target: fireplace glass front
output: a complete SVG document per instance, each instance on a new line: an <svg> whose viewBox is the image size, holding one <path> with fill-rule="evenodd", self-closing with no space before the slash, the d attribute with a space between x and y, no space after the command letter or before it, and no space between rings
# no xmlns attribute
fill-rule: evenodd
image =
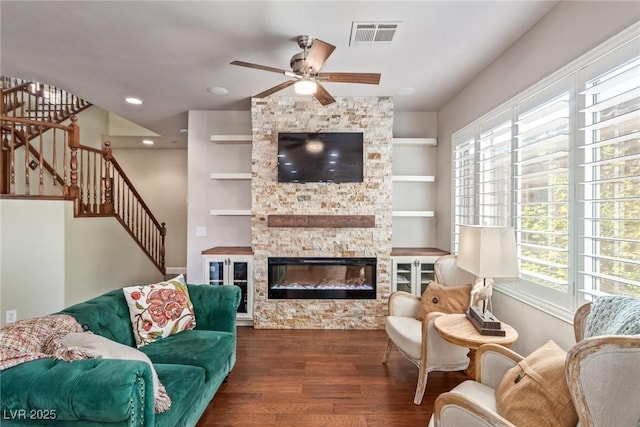
<svg viewBox="0 0 640 427"><path fill-rule="evenodd" d="M376 258L327 258L269 257L268 262L268 298L273 299L376 299Z"/></svg>

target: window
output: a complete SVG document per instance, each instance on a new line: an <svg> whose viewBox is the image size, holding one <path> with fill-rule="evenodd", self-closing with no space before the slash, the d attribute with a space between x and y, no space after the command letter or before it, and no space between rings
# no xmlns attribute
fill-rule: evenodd
<svg viewBox="0 0 640 427"><path fill-rule="evenodd" d="M568 318L578 305L600 293L630 295L640 299L640 52L640 24L601 46L453 135L453 218L452 249L457 253L458 227L464 224L513 226L516 231L520 266L520 280L501 289Z"/></svg>
<svg viewBox="0 0 640 427"><path fill-rule="evenodd" d="M496 226L502 226L509 225L510 221L511 196L510 192L511 170L511 153L512 125L510 119L480 133L478 142L477 179L476 203L478 207L478 223L483 225Z"/></svg>
<svg viewBox="0 0 640 427"><path fill-rule="evenodd" d="M636 57L627 62L593 77L589 77L589 69L585 70L587 80L581 94L584 98L583 123L584 142L582 146L580 169L580 191L582 210L581 231L583 267L579 273L580 280L584 285L585 290L595 293L624 294L640 297L640 58Z"/></svg>

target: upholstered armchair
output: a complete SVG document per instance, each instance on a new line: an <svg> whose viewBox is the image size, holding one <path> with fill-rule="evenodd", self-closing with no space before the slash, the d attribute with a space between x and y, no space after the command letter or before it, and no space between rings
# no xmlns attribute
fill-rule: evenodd
<svg viewBox="0 0 640 427"><path fill-rule="evenodd" d="M618 335L617 332L631 331L636 333L640 325L639 300L633 314L618 313L623 322L637 322L630 328L624 325L612 334L589 336L588 325L593 328L594 320L589 318L592 303L579 307L574 317L574 329L577 342L568 352L564 361L564 372L571 400L577 414L578 425L582 427L598 427L602 426L633 427L640 425L640 408L638 401L640 388L640 335ZM493 426L515 426L510 421L498 414L497 392L504 376L524 358L513 351L497 345L490 344L481 346L476 354L476 379L463 382L450 392L441 394L435 401L433 415L428 426Z"/></svg>
<svg viewBox="0 0 640 427"><path fill-rule="evenodd" d="M449 286L456 286L475 283L476 279L476 276L462 269L457 267L457 255L445 255L438 258L434 264L435 280L437 282Z"/></svg>
<svg viewBox="0 0 640 427"><path fill-rule="evenodd" d="M385 327L388 337L387 344L383 358L383 363L387 363L390 352L394 347L405 357L418 367L419 371L414 401L415 405L420 405L426 389L428 373L432 371L459 371L467 368L469 361L467 348L455 345L444 340L435 329L433 320L444 313L430 312L424 319L418 320L421 298L403 291L397 291L390 296L388 306L388 314L385 319ZM457 268L455 264L455 256L444 256L437 259L434 268L437 281L446 286L472 283L474 276Z"/></svg>

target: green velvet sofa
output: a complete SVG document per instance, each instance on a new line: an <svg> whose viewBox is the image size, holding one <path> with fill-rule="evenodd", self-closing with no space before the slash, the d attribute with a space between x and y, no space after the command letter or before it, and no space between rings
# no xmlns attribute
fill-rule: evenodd
<svg viewBox="0 0 640 427"><path fill-rule="evenodd" d="M172 401L171 408L166 412L155 414L152 381L152 371L147 363L133 360L89 359L67 362L50 358L34 360L2 371L0 375L0 388L2 407L1 426L23 425L102 426L194 426L220 386L232 370L236 359L236 310L240 301L240 288L231 286L187 285L196 316L196 329L178 333L140 348L151 360ZM122 290L118 289L62 310L94 333L134 348L135 343L127 306Z"/></svg>

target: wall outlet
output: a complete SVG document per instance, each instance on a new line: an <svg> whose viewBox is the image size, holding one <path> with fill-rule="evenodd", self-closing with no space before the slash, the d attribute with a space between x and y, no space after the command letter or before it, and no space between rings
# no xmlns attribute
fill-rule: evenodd
<svg viewBox="0 0 640 427"><path fill-rule="evenodd" d="M11 324L16 322L17 318L17 310L7 310L5 316L5 324Z"/></svg>
<svg viewBox="0 0 640 427"><path fill-rule="evenodd" d="M198 226L196 229L196 237L205 237L207 233L207 228L204 226Z"/></svg>

